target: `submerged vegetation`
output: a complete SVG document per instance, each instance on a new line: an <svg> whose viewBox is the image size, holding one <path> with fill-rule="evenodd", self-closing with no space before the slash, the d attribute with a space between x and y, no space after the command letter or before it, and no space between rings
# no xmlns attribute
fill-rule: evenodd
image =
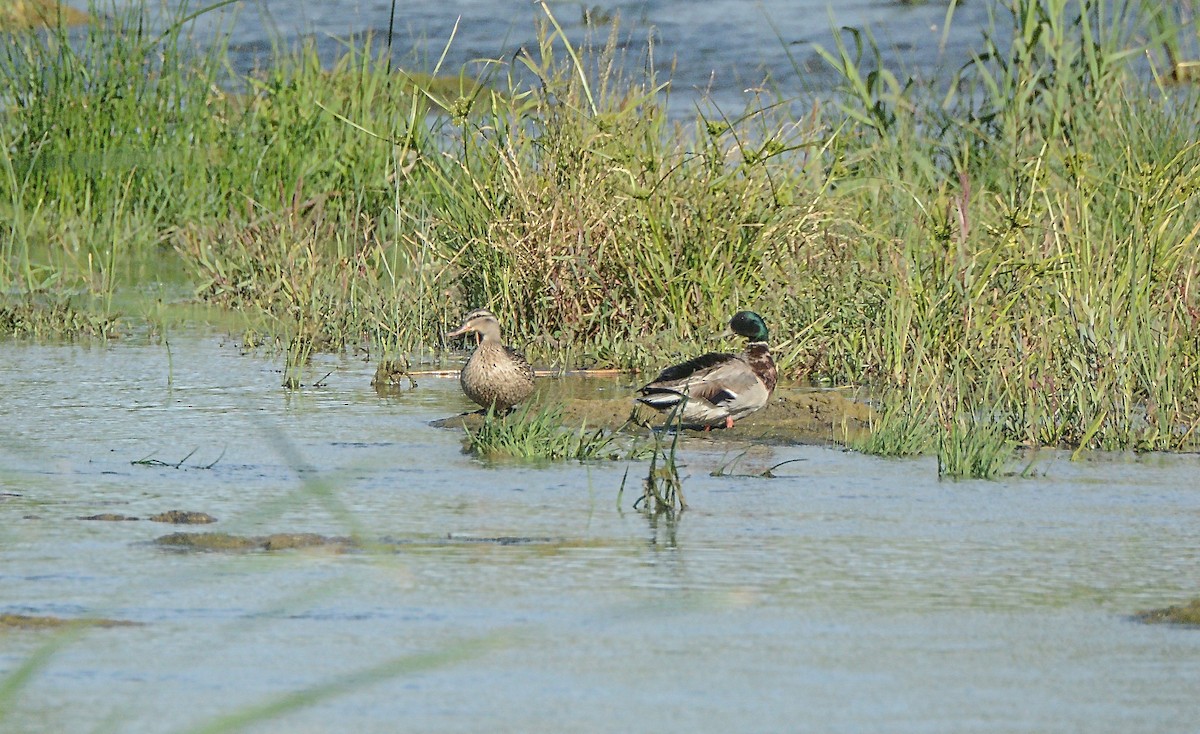
<svg viewBox="0 0 1200 734"><path fill-rule="evenodd" d="M682 481L678 469L677 453L682 426L682 415L680 411L672 410L666 425L673 430L666 434L656 430L653 434L654 445L651 454L646 478L642 482L643 494L634 502L634 506L651 515L665 514L672 517L686 509L687 505L683 492ZM623 493L624 481L619 495Z"/></svg>
<svg viewBox="0 0 1200 734"><path fill-rule="evenodd" d="M867 35L844 30L822 54L843 80L831 99L677 122L667 115L668 80L626 75L618 30L594 46L571 45L547 8L540 44L479 74L435 68L433 77L394 70L369 38L327 67L311 47L299 47L256 75L231 79L222 45L196 55L183 22L153 36L134 12L94 26L75 44L62 33L14 35L0 56L0 280L9 313L85 293L94 316L65 312L63 329L108 335L116 290L160 279L163 262L204 301L263 315L288 355L289 384L312 352L362 346L389 360L441 346L441 335L464 312L483 305L507 316L506 330L537 360L562 366L641 367L707 332L733 308L751 304L785 335L775 354L784 376L867 386L891 400L865 450L898 455L937 449L946 475L992 475L1017 445L1165 451L1195 445L1200 412L1200 292L1196 243L1200 219L1200 98L1190 87L1167 84L1196 29L1150 6L1083 0L1009 0L972 63L941 81L910 80L883 66ZM3 322L10 333L50 332L28 317ZM1170 50L1159 77L1133 66Z"/></svg>
<svg viewBox="0 0 1200 734"><path fill-rule="evenodd" d="M37 337L57 337L82 335L106 338L115 335L116 325L115 320L106 314L93 312L73 306L67 299L36 300L32 299L14 299L8 305L0 297L0 334L17 335L29 335Z"/></svg>

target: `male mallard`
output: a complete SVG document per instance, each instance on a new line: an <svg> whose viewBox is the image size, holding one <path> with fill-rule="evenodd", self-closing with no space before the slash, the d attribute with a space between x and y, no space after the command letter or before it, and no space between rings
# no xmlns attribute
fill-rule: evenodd
<svg viewBox="0 0 1200 734"><path fill-rule="evenodd" d="M735 420L755 412L766 405L776 385L777 372L767 344L768 330L761 317L752 311L740 311L729 321L732 332L749 339L742 354L708 353L663 370L655 380L641 388L638 401L665 413L680 405L682 424L709 427L722 425L731 429Z"/></svg>
<svg viewBox="0 0 1200 734"><path fill-rule="evenodd" d="M486 409L493 406L497 414L505 414L514 406L530 396L534 388L534 370L522 354L502 342L499 323L496 317L486 309L477 309L468 314L460 328L446 335L448 339L461 336L471 331L481 336L481 340L460 374L460 384L465 394L472 400Z"/></svg>

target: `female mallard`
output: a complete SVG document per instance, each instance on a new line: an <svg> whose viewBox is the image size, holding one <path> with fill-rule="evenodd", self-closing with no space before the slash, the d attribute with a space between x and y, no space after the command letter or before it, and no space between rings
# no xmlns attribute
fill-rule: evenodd
<svg viewBox="0 0 1200 734"><path fill-rule="evenodd" d="M486 409L493 407L496 414L504 414L531 395L534 388L534 370L522 354L502 342L499 323L496 317L486 309L477 309L468 314L460 328L446 335L448 339L461 336L469 332L480 334L481 340L460 374L460 384L465 394L472 400Z"/></svg>
<svg viewBox="0 0 1200 734"><path fill-rule="evenodd" d="M709 353L663 370L655 380L641 388L638 401L664 412L679 408L683 425L708 427L722 425L731 429L735 420L755 412L766 405L776 385L777 372L767 344L768 330L761 317L752 311L740 311L730 321L731 330L749 340L742 354Z"/></svg>

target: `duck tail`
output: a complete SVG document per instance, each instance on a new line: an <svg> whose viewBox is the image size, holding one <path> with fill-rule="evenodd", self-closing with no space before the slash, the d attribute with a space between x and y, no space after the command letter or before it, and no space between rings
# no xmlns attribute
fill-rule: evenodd
<svg viewBox="0 0 1200 734"><path fill-rule="evenodd" d="M668 391L654 392L636 398L636 400L658 410L667 410L679 404L684 400L684 396L680 393Z"/></svg>

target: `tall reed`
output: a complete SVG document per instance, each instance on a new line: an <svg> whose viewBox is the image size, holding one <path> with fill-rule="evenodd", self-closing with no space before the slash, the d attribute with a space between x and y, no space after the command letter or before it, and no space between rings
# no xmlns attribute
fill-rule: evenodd
<svg viewBox="0 0 1200 734"><path fill-rule="evenodd" d="M440 335L465 309L489 306L506 322L506 333L543 363L637 367L695 349L737 309L751 304L773 324L779 363L786 375L900 391L904 411L948 428L948 416L975 416L1016 444L1165 450L1192 444L1200 414L1200 300L1196 290L1200 155L1192 121L1200 117L1200 97L1189 87L1146 85L1154 76L1134 67L1168 37L1196 33L1137 4L1102 0L1010 0L996 13L975 61L945 80L914 80L884 66L869 34L844 35L824 55L846 82L830 99L681 122L668 117L669 81L627 70L654 67L652 42L633 60L620 29L573 44L547 7L537 43L515 57L430 77L394 69L369 40L348 46L335 65L323 65L313 47L295 47L249 78L228 80L221 46L196 54L180 22L151 37L131 14L73 47L58 35L30 37L5 47L0 97L21 102L0 116L3 283L8 294L82 291L102 298L154 271L145 265L169 253L204 300L267 315L280 341L304 351L365 345L386 356L441 347Z"/></svg>
<svg viewBox="0 0 1200 734"><path fill-rule="evenodd" d="M857 81L867 76L847 51L826 53L848 71L842 106L853 109L832 175L837 179L822 209L845 214L827 219L826 242L813 249L793 278L810 297L792 302L797 322L834 314L814 335L825 355L816 365L824 379L905 387L911 412L940 414L947 401L964 406L1012 439L1026 444L1149 449L1175 448L1190 443L1200 412L1196 395L1200 347L1195 320L1200 308L1194 288L1197 203L1193 194L1200 156L1189 119L1197 112L1196 96L1166 89L1147 93L1126 62L1140 51L1129 32L1140 24L1133 4L1096 2L1017 2L1009 4L1013 43L1001 48L997 29L987 35L984 52L939 96L914 97L912 84L864 86Z"/></svg>

